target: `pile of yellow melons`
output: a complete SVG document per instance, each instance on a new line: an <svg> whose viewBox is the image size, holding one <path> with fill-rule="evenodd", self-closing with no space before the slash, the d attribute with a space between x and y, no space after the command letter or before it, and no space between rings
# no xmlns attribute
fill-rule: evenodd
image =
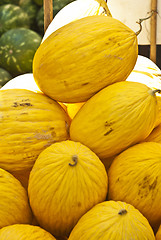
<svg viewBox="0 0 161 240"><path fill-rule="evenodd" d="M161 101L160 94L161 88L160 69L149 59L138 55L137 33L112 16L105 1L96 0L77 0L73 4L78 11L84 3L84 11L76 18L51 31L55 20L54 18L48 31L48 36L44 38L34 57L33 64L33 73L23 74L9 81L0 91L0 222L0 240L66 240L133 240L161 240ZM66 18L69 12L65 11L66 6L63 10Z"/></svg>

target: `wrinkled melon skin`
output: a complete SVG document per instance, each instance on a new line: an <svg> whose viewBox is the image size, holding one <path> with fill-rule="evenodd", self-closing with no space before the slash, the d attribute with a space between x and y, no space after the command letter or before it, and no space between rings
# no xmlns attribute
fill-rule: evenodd
<svg viewBox="0 0 161 240"><path fill-rule="evenodd" d="M96 205L82 217L72 231L68 239L69 240L99 240L144 240L156 240L152 229L149 223L145 217L135 208L130 204L120 201L107 201Z"/></svg>
<svg viewBox="0 0 161 240"><path fill-rule="evenodd" d="M143 140L150 134L154 127L158 111L156 97L150 88L143 84L134 82L128 82L124 81L124 82L115 83L105 88L96 94L85 103L77 113L71 122L70 133L71 140L78 141L87 146L97 154L101 158L106 158L114 156L130 146Z"/></svg>
<svg viewBox="0 0 161 240"><path fill-rule="evenodd" d="M34 226L27 224L13 224L15 225L8 226L0 230L0 239L3 240L39 240L57 240L52 235L43 229L38 226Z"/></svg>
<svg viewBox="0 0 161 240"><path fill-rule="evenodd" d="M161 203L160 199L161 193L161 176L160 172L161 166L161 144L153 142L144 142L131 147L124 151L116 157L112 163L108 172L109 178L109 188L108 199L118 201L124 201L131 204L139 210L147 219L153 228L155 232L158 228L160 224L161 220Z"/></svg>
<svg viewBox="0 0 161 240"><path fill-rule="evenodd" d="M87 211L100 202L105 201L108 191L108 177L104 166L96 154L94 153L88 148L78 142L68 140L53 144L40 153L30 173L28 191L29 199L32 210L40 226L42 227L51 233L56 237L68 236L77 222Z"/></svg>
<svg viewBox="0 0 161 240"><path fill-rule="evenodd" d="M0 229L6 226L18 223L24 224L23 223L27 224L31 224L33 216L32 215L31 209L29 205L27 192L21 184L13 175L1 168L0 169L0 212L1 216L0 221ZM1 236L0 239L2 240Z"/></svg>
<svg viewBox="0 0 161 240"><path fill-rule="evenodd" d="M161 143L161 124L158 125L158 126L154 128L152 132L150 134L144 141L149 142L154 142Z"/></svg>
<svg viewBox="0 0 161 240"><path fill-rule="evenodd" d="M59 141L65 140L69 138L68 129L70 122L69 118L67 114L63 108L55 101L49 98L41 93L36 93L29 90L23 89L8 89L0 91L0 123L2 127L0 134L1 143L0 152L0 167L11 172L13 171L26 170L32 168L33 165L40 152L53 143Z"/></svg>
<svg viewBox="0 0 161 240"><path fill-rule="evenodd" d="M138 46L136 34L128 27L118 20L108 16L104 16L88 16L70 23L60 28L54 32L40 45L35 54L33 61L33 75L39 87L44 93L52 98L61 102L81 102L87 100L102 88L115 82L124 81L132 70L136 62L138 54Z"/></svg>

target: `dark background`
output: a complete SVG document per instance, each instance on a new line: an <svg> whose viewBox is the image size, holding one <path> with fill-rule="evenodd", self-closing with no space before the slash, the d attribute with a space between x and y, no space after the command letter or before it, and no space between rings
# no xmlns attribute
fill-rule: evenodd
<svg viewBox="0 0 161 240"><path fill-rule="evenodd" d="M150 45L139 45L139 55L140 55L150 58ZM161 45L157 45L156 56L157 60L156 58L156 64L161 70Z"/></svg>

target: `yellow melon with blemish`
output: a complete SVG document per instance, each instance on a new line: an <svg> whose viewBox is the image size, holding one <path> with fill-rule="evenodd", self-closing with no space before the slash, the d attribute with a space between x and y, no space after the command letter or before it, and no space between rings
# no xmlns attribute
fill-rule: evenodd
<svg viewBox="0 0 161 240"><path fill-rule="evenodd" d="M69 118L67 114L63 108L55 101L40 93L36 93L25 89L7 89L0 91L0 122L1 126L0 137L1 141L0 154L0 167L1 167L11 172L24 170L32 168L34 162L42 150L44 150L48 146L55 142L65 140L69 138L68 129L70 122Z"/></svg>
<svg viewBox="0 0 161 240"><path fill-rule="evenodd" d="M40 90L50 97L58 101L63 102L75 103L76 102L83 102L87 100L97 92L106 86L116 82L124 81L132 70L137 60L138 50L137 35L129 28L117 19L107 16L97 15L95 16L88 16L67 24L53 32L39 47L34 55L33 64L33 76Z"/></svg>
<svg viewBox="0 0 161 240"><path fill-rule="evenodd" d="M135 144L145 139L151 132L155 126L158 110L157 102L155 92L145 85L140 83L123 81L124 82L115 83L105 88L97 93L84 104L72 120L70 127L70 138L74 141L78 141L87 146L101 158L103 159L114 156L118 154L130 146Z"/></svg>
<svg viewBox="0 0 161 240"><path fill-rule="evenodd" d="M21 184L13 175L1 168L0 169L0 219L0 228L2 228L9 225L16 224L21 224L25 223L27 224L31 224L32 220L32 214L31 209L29 205L27 191L23 188Z"/></svg>
<svg viewBox="0 0 161 240"><path fill-rule="evenodd" d="M161 211L160 213L161 205L160 197L161 195L161 173L160 175L161 167L161 144L153 142L144 142L131 147L124 151L115 158L112 163L108 172L109 180L109 187L108 200L116 200L124 201L131 204L139 210L147 219L155 231L157 230L160 224L161 220Z"/></svg>

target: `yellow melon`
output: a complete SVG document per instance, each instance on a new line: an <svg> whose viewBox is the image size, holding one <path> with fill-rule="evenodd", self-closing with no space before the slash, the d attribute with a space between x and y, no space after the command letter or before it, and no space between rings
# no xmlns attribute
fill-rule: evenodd
<svg viewBox="0 0 161 240"><path fill-rule="evenodd" d="M26 74L22 74L17 76L6 83L1 89L1 90L12 89L24 89L29 90L35 92L41 93L43 94L42 92L37 85L34 79L33 74L34 73L24 73ZM59 102L59 103L64 109L65 110L66 110L66 106L63 103Z"/></svg>
<svg viewBox="0 0 161 240"><path fill-rule="evenodd" d="M54 236L53 236L49 233L43 229L38 226L34 226L26 224L16 224L9 226L5 227L0 230L0 239L3 240L56 240Z"/></svg>
<svg viewBox="0 0 161 240"><path fill-rule="evenodd" d="M42 227L57 237L68 236L70 232L81 216L96 204L105 200L108 190L108 177L104 166L98 157L88 148L78 142L75 142L68 140L57 143L55 143L41 152L34 165L30 173L28 190L31 207L36 218L41 227Z"/></svg>
<svg viewBox="0 0 161 240"><path fill-rule="evenodd" d="M161 91L161 79L157 74L158 71L154 69L153 71L152 68L149 68L145 66L144 65L140 67L140 66L139 62L134 68L128 77L127 77L126 81L138 82L142 83L146 85L152 89L160 89ZM161 122L161 95L160 93L156 93L158 104L159 112L158 117L156 122L156 126L160 124ZM161 75L161 70L160 73Z"/></svg>
<svg viewBox="0 0 161 240"><path fill-rule="evenodd" d="M161 203L160 199L161 193L161 173L160 175L161 167L161 144L153 142L147 142L143 143L140 143L133 146L124 151L115 158L112 163L108 172L109 178L109 187L108 200L116 200L124 201L131 204L139 210L147 219L155 231L159 226L161 222Z"/></svg>
<svg viewBox="0 0 161 240"><path fill-rule="evenodd" d="M95 240L107 240L105 239L114 240L131 240L129 239L136 240L156 240L152 229L149 223L145 217L135 208L130 204L124 202L118 201L107 201L96 205L83 216L82 217L72 231L70 235L68 240L88 240L86 239Z"/></svg>
<svg viewBox="0 0 161 240"><path fill-rule="evenodd" d="M12 175L8 172L0 168L0 219L0 228L10 225L18 223L20 224L25 223L31 224L32 220L32 213L28 202L28 198L26 190L22 187L21 183Z"/></svg>
<svg viewBox="0 0 161 240"><path fill-rule="evenodd" d="M124 82L115 83L105 88L97 93L84 104L72 120L70 127L70 138L74 141L78 141L87 146L101 158L106 158L114 156L118 154L125 149L132 145L145 139L152 131L155 125L158 109L156 97L153 91L145 85L140 83L123 81Z"/></svg>
<svg viewBox="0 0 161 240"><path fill-rule="evenodd" d="M157 127L160 123L161 125L161 94L158 95L156 94L158 106L158 115L156 123L156 125Z"/></svg>
<svg viewBox="0 0 161 240"><path fill-rule="evenodd" d="M0 167L1 167L9 171L19 171L29 169L32 167L34 162L42 150L43 150L48 146L55 142L65 140L69 138L68 129L70 122L69 118L67 114L61 106L55 101L40 93L36 93L28 90L22 89L9 89L5 90L0 90L0 121L1 127L0 136L1 140L0 155Z"/></svg>
<svg viewBox="0 0 161 240"><path fill-rule="evenodd" d="M40 90L50 97L58 101L72 103L85 101L106 86L115 82L124 81L130 73L135 65L138 53L137 35L128 27L118 20L108 16L97 15L85 17L65 25L54 32L41 44L34 55L33 64L33 76Z"/></svg>
<svg viewBox="0 0 161 240"><path fill-rule="evenodd" d="M145 139L144 140L144 141L149 142L154 142L161 143L161 124L160 124L155 128L154 128L150 135Z"/></svg>

